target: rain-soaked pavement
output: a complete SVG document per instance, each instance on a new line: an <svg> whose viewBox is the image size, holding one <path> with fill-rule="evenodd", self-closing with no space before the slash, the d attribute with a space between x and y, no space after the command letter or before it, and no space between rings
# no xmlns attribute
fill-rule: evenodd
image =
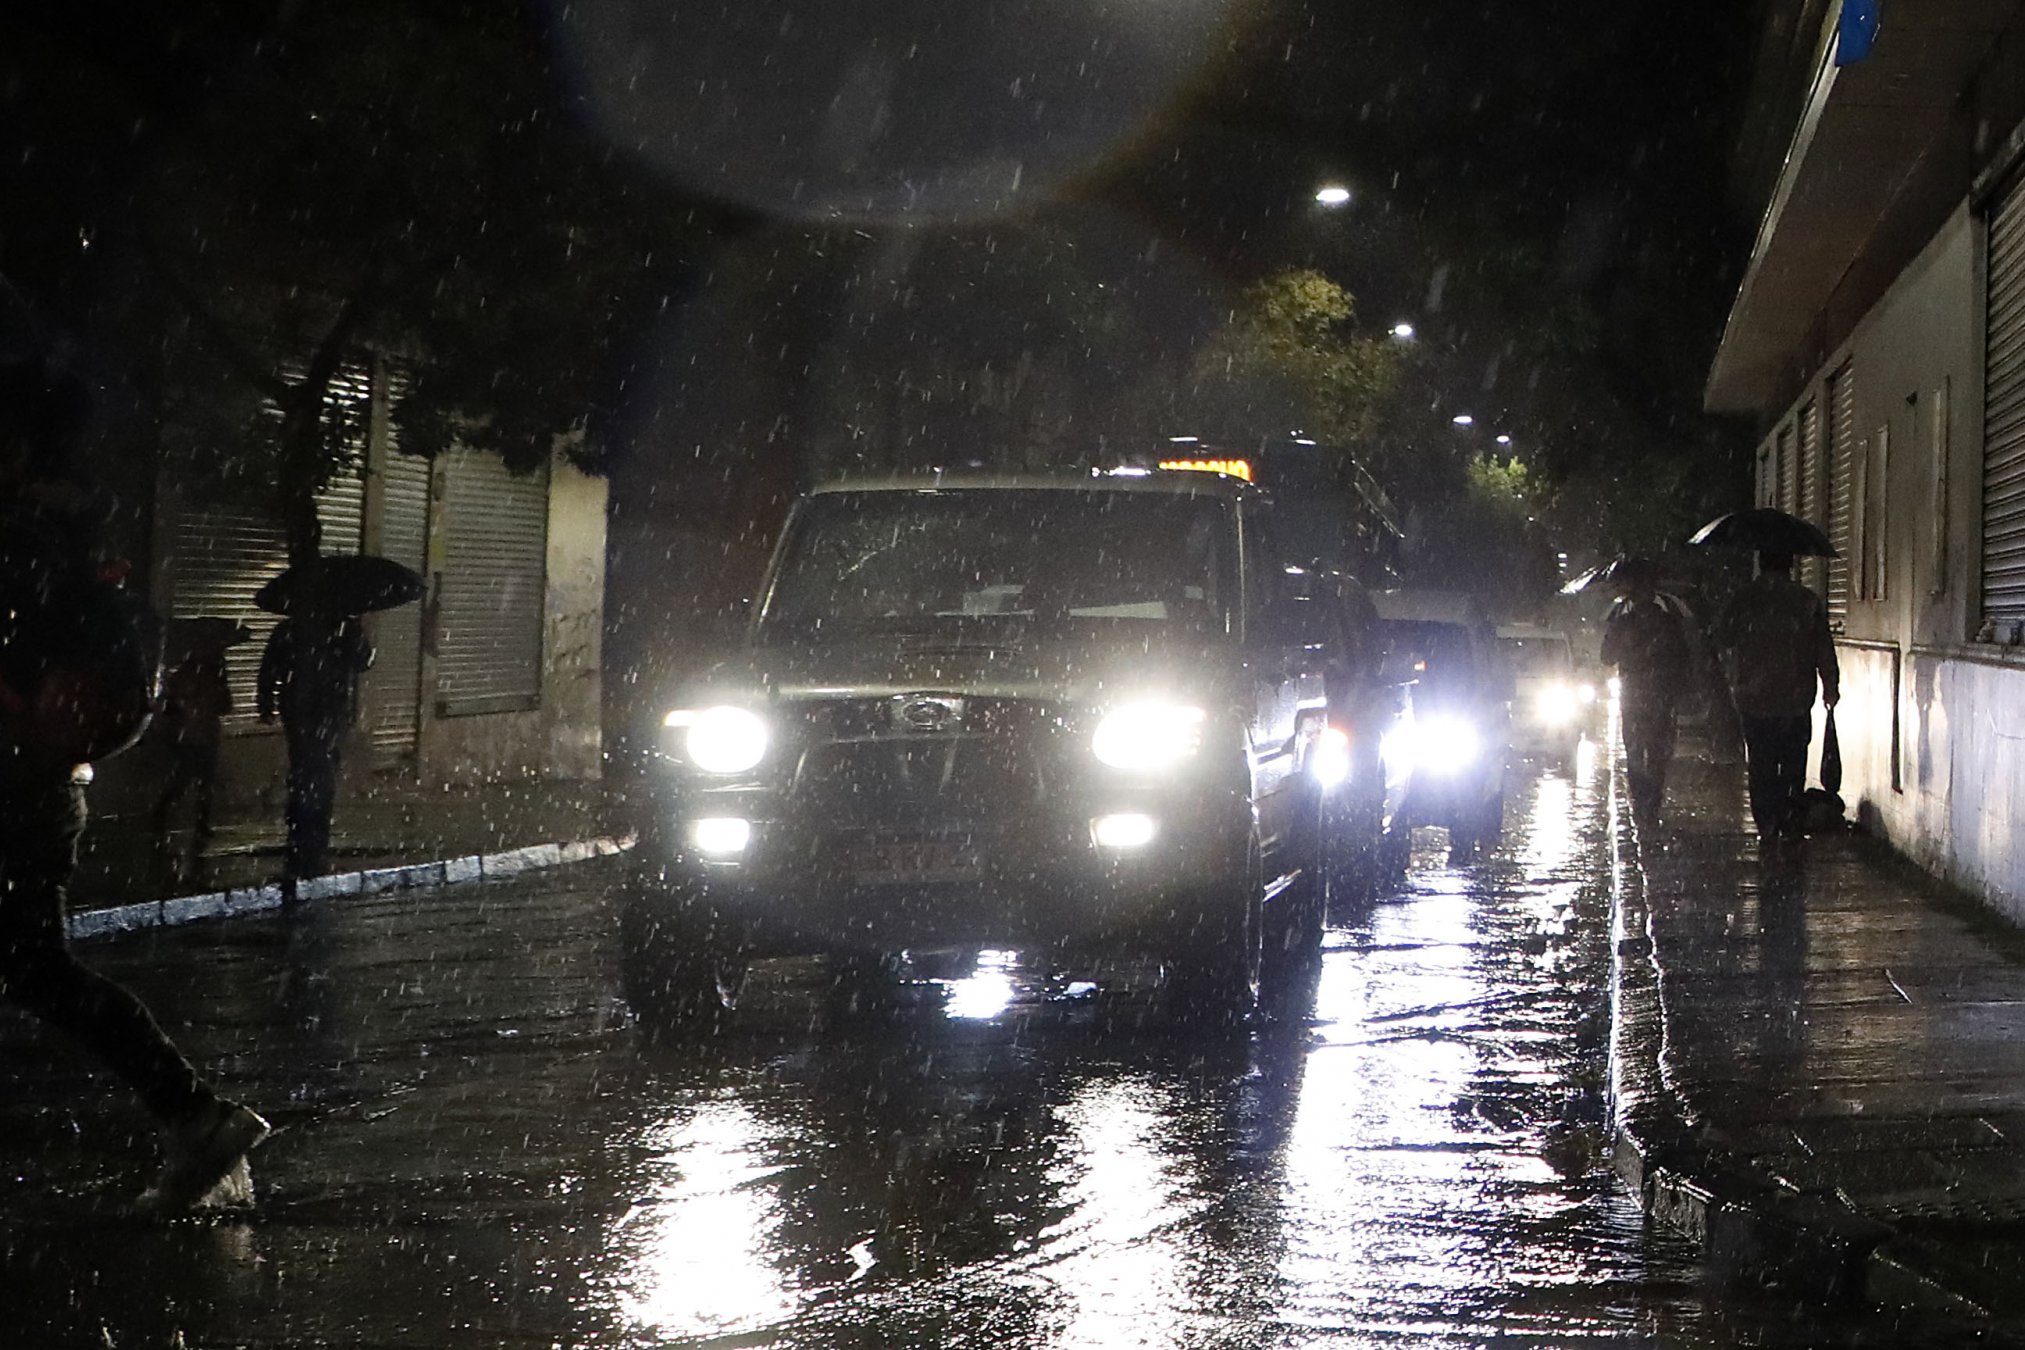
<svg viewBox="0 0 2025 1350"><path fill-rule="evenodd" d="M144 1182L145 1120L24 1020L0 1013L0 1045L15 1085L0 1108L0 1343L12 1346L969 1346L1816 1345L1854 1342L1855 1324L1700 1276L1683 1245L1648 1228L1598 1157L1606 1076L1607 780L1586 750L1574 770L1514 770L1505 847L1473 867L1419 854L1407 892L1332 919L1325 955L1296 1016L1251 1032L1210 1035L1163 1025L1141 990L1042 1000L1004 957L877 1012L842 1007L813 962L764 966L731 1032L702 1047L656 1043L631 1026L618 996L612 867L579 869L522 882L319 906L299 915L202 925L90 949L89 957L141 989L184 1042L282 1127L258 1157L259 1201L251 1213L157 1227L120 1218L117 1206Z"/></svg>

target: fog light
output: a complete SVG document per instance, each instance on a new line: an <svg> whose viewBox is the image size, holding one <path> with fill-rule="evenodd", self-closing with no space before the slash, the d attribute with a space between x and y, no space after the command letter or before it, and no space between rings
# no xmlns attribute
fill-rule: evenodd
<svg viewBox="0 0 2025 1350"><path fill-rule="evenodd" d="M689 833L691 842L698 851L704 854L719 857L742 854L749 845L751 834L751 822L743 818L703 818L691 823Z"/></svg>
<svg viewBox="0 0 2025 1350"><path fill-rule="evenodd" d="M1158 833L1157 823L1151 816L1135 813L1123 813L1098 817L1092 823L1092 837L1099 847L1116 850L1126 850L1142 848L1151 843Z"/></svg>

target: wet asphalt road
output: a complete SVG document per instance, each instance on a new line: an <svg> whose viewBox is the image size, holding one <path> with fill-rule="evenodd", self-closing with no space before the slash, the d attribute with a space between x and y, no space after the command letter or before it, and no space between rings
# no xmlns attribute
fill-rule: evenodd
<svg viewBox="0 0 2025 1350"><path fill-rule="evenodd" d="M1417 855L1408 891L1331 920L1324 957L1291 1017L1250 1031L1207 1035L1165 1024L1131 974L1093 996L1038 998L1016 960L991 956L878 1012L843 1007L815 962L763 965L732 1030L705 1045L658 1044L631 1025L618 991L613 869L581 869L515 883L360 901L89 947L88 957L141 990L188 1048L282 1128L257 1158L258 1201L251 1213L152 1227L119 1216L148 1170L145 1118L25 1020L0 1011L0 1043L13 1085L0 1111L0 1344L11 1346L978 1346L1809 1345L1850 1341L1855 1331L1767 1295L1705 1283L1676 1242L1647 1230L1598 1157L1607 1073L1608 782L1586 751L1573 771L1514 769L1505 844L1493 857L1455 869L1435 850Z"/></svg>

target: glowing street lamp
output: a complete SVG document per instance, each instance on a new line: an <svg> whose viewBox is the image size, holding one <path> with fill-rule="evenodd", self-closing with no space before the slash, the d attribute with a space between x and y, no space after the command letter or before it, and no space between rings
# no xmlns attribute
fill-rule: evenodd
<svg viewBox="0 0 2025 1350"><path fill-rule="evenodd" d="M1512 443L1512 437L1508 434L1499 434L1496 438L1496 443L1502 446L1510 446Z"/></svg>
<svg viewBox="0 0 2025 1350"><path fill-rule="evenodd" d="M1416 330L1413 323L1402 321L1395 324L1390 330L1393 337L1402 340L1410 340L1416 336Z"/></svg>
<svg viewBox="0 0 2025 1350"><path fill-rule="evenodd" d="M1347 204L1351 199L1351 192L1347 187L1337 184L1329 184L1321 187L1314 193L1314 200L1319 204L1330 207L1337 207Z"/></svg>
<svg viewBox="0 0 2025 1350"><path fill-rule="evenodd" d="M1474 417L1466 412L1454 415L1451 419L1452 425L1459 427L1470 427L1474 425Z"/></svg>

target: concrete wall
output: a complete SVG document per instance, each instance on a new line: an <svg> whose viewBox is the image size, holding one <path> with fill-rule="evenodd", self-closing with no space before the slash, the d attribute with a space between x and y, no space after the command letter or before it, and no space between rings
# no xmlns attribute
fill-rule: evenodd
<svg viewBox="0 0 2025 1350"><path fill-rule="evenodd" d="M538 707L524 711L446 717L436 714L433 696L423 698L418 770L426 783L461 783L519 776L586 779L600 776L602 753L601 641L604 621L607 489L604 480L587 476L559 455L551 466L545 571L541 688Z"/></svg>
<svg viewBox="0 0 2025 1350"><path fill-rule="evenodd" d="M1812 398L1826 410L1825 377L1849 359L1854 374L1856 455L1886 428L1890 446L1882 512L1885 544L1882 597L1856 595L1856 560L1852 558L1852 598L1839 650L1844 698L1837 717L1846 768L1843 794L1864 822L1922 865L1980 895L2013 921L2025 923L2025 853L2012 842L2025 830L2025 650L1977 642L1983 433L1983 285L1980 224L1964 202L1822 365L1799 397L1767 428L1768 441Z"/></svg>

